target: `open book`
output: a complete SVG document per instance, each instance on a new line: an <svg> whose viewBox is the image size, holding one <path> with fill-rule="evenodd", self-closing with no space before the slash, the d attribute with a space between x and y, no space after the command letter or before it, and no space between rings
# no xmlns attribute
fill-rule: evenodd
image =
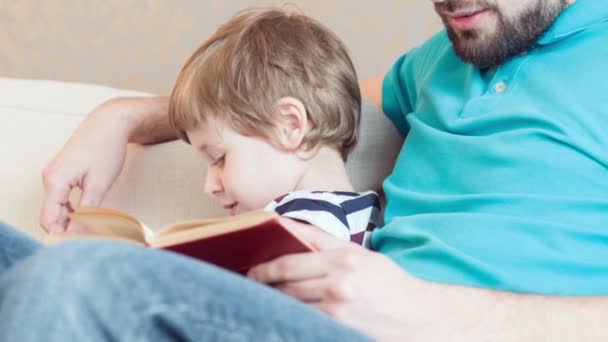
<svg viewBox="0 0 608 342"><path fill-rule="evenodd" d="M90 233L51 233L44 239L48 243L53 244L67 240L83 238L96 238L126 240L142 244L152 248L158 248L172 251L205 261L236 272L245 273L253 266L286 254L314 251L312 247L287 230L278 220L279 216L276 212L254 211L234 216L177 222L154 232L140 221L127 213L113 209L90 207L80 207L69 215L70 219L85 226Z"/></svg>

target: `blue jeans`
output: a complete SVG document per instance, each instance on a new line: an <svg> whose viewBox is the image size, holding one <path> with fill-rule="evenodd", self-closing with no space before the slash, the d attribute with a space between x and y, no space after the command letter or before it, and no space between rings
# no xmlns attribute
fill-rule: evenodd
<svg viewBox="0 0 608 342"><path fill-rule="evenodd" d="M0 341L145 341L149 340L208 341L361 341L370 339L339 323L330 317L275 290L205 263L168 252L153 250L127 243L96 241L82 241L66 243L56 247L44 247L8 226L0 223Z"/></svg>

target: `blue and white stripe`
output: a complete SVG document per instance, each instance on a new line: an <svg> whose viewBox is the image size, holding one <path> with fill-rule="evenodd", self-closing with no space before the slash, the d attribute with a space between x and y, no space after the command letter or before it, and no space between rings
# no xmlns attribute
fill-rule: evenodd
<svg viewBox="0 0 608 342"><path fill-rule="evenodd" d="M266 206L265 211L275 211L280 215L309 223L345 241L353 241L368 248L372 230L380 224L380 203L378 195L373 191L359 193L355 192L340 192L306 191L301 190L288 193L272 202Z"/></svg>

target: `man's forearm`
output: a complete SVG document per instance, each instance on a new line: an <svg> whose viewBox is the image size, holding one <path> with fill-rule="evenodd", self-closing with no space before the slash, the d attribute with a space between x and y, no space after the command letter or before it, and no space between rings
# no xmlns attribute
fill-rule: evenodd
<svg viewBox="0 0 608 342"><path fill-rule="evenodd" d="M134 98L122 99L118 101L128 101L127 106L128 108L126 118L129 124L129 142L143 144L153 144L160 143L177 139L177 135L174 129L170 125L168 118L168 114L169 98L164 96L149 98Z"/></svg>
<svg viewBox="0 0 608 342"><path fill-rule="evenodd" d="M529 295L437 284L425 282L420 282L420 296L414 296L411 310L418 311L417 315L422 319L415 332L416 338L426 341L464 340L471 341L608 341L608 326L604 322L608 316L608 297L568 297Z"/></svg>
<svg viewBox="0 0 608 342"><path fill-rule="evenodd" d="M382 89L383 75L379 74L365 80L362 80L359 84L362 98L366 99L375 105L377 108L382 109Z"/></svg>

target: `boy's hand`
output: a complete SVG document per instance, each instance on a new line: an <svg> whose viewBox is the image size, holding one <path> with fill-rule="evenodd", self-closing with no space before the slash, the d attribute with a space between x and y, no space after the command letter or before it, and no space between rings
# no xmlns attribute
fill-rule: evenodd
<svg viewBox="0 0 608 342"><path fill-rule="evenodd" d="M417 286L420 282L410 276L390 259L379 253L373 252L353 243L341 241L327 234L311 229L306 225L287 219L282 219L290 230L316 248L319 252L287 255L253 268L248 272L248 277L272 286L287 294L313 306L325 312L338 320L375 338L386 340L403 337L403 331L411 321L410 296L420 296Z"/></svg>

